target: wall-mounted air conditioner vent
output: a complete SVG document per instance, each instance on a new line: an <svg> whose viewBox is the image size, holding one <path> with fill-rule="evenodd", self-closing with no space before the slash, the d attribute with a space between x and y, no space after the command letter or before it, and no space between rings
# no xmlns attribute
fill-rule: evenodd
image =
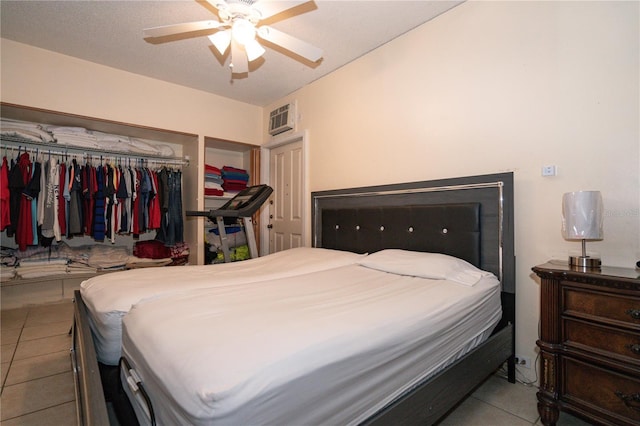
<svg viewBox="0 0 640 426"><path fill-rule="evenodd" d="M295 103L288 103L270 112L269 133L270 135L274 136L294 128L295 118Z"/></svg>

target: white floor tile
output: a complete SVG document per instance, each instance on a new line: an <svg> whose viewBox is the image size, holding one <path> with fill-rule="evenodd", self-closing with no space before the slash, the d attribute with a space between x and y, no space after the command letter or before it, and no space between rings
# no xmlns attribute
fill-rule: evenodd
<svg viewBox="0 0 640 426"><path fill-rule="evenodd" d="M24 341L60 335L68 335L72 325L71 319L67 320L68 321L54 322L48 324L26 327L23 329L20 337L20 341Z"/></svg>
<svg viewBox="0 0 640 426"><path fill-rule="evenodd" d="M489 404L514 414L526 420L531 423L535 423L539 416L537 410L537 387L528 386L518 383L509 383L506 379L496 375L493 375L481 386L473 393L474 397Z"/></svg>
<svg viewBox="0 0 640 426"><path fill-rule="evenodd" d="M72 372L69 371L64 373L13 385L5 386L2 393L1 404L2 411L1 418L3 425L6 420L32 413L48 408L54 407L64 403L73 402L75 399L75 395Z"/></svg>
<svg viewBox="0 0 640 426"><path fill-rule="evenodd" d="M71 363L69 351L68 350L19 360L15 360L11 365L5 382L5 386L21 383L54 375L70 371L71 369Z"/></svg>
<svg viewBox="0 0 640 426"><path fill-rule="evenodd" d="M487 403L473 397L469 397L463 402L438 425L441 426L531 426L532 423Z"/></svg>
<svg viewBox="0 0 640 426"><path fill-rule="evenodd" d="M555 426L590 426L593 424L567 413L560 412L559 418ZM539 419L535 426L542 426L542 421Z"/></svg>
<svg viewBox="0 0 640 426"><path fill-rule="evenodd" d="M67 335L59 335L57 336L47 337L33 340L21 341L18 344L13 359L16 360L58 352L71 349L71 337Z"/></svg>
<svg viewBox="0 0 640 426"><path fill-rule="evenodd" d="M9 420L4 420L2 423L3 426L31 426L54 425L74 425L77 423L75 402L68 402L56 406L38 411L22 416L13 418Z"/></svg>
<svg viewBox="0 0 640 426"><path fill-rule="evenodd" d="M14 328L12 329L2 330L0 336L0 340L2 345L9 344L15 344L17 343L22 331L22 328Z"/></svg>
<svg viewBox="0 0 640 426"><path fill-rule="evenodd" d="M5 344L1 345L0 354L0 362L5 363L10 362L13 358L17 345L18 344L12 343L14 344Z"/></svg>
<svg viewBox="0 0 640 426"><path fill-rule="evenodd" d="M30 327L42 325L47 325L56 322L68 321L71 326L73 315L73 303L70 301L65 301L63 302L40 305L29 308L29 312L25 323L25 327Z"/></svg>
<svg viewBox="0 0 640 426"><path fill-rule="evenodd" d="M22 328L27 317L28 309L26 308L16 308L18 309L0 310L0 326L2 331L18 328Z"/></svg>

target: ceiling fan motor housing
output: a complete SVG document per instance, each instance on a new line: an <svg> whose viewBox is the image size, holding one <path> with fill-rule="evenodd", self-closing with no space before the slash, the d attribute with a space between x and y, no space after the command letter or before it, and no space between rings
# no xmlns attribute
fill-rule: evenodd
<svg viewBox="0 0 640 426"><path fill-rule="evenodd" d="M243 19L248 21L255 25L260 21L261 17L260 11L251 6L257 1L253 0L229 0L226 2L222 2L217 5L218 13L219 18L226 24L229 24L238 19Z"/></svg>

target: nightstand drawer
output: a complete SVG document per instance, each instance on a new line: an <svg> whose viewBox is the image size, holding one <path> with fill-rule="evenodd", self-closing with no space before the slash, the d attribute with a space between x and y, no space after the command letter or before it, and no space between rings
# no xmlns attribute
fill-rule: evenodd
<svg viewBox="0 0 640 426"><path fill-rule="evenodd" d="M567 399L575 405L597 410L604 416L610 418L614 424L637 424L640 420L640 379L601 369L596 366L581 362L564 356L563 361L563 375L564 381L563 399Z"/></svg>
<svg viewBox="0 0 640 426"><path fill-rule="evenodd" d="M615 358L621 361L630 363L640 365L640 336L636 333L615 328L609 327L569 318L565 318L563 322L563 342L568 346L579 347L580 344L586 346L585 351L597 350L597 352L609 357Z"/></svg>
<svg viewBox="0 0 640 426"><path fill-rule="evenodd" d="M569 314L607 323L617 323L622 326L628 326L640 331L640 299L635 297L607 294L601 292L582 289L577 289L568 285L564 287L564 299L563 308L564 314Z"/></svg>

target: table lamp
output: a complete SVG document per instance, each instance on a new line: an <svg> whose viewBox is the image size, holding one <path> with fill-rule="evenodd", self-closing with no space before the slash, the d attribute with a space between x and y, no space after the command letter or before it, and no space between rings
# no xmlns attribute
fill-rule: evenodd
<svg viewBox="0 0 640 426"><path fill-rule="evenodd" d="M600 191L577 191L577 192L564 193L562 210L563 218L563 235L566 240L582 240L582 255L569 255L569 264L573 267L598 269L601 265L601 259L596 256L588 256L586 252L586 240L603 240L603 208L602 197Z"/></svg>

